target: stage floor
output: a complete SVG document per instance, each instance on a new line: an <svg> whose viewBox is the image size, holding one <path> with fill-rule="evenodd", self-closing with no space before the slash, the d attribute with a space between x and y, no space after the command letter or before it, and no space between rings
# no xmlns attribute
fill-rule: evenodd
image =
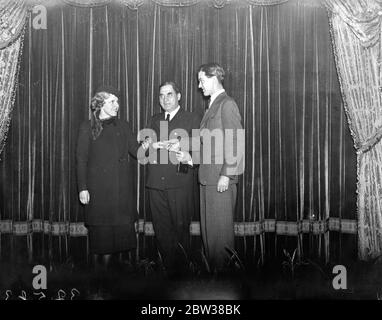
<svg viewBox="0 0 382 320"><path fill-rule="evenodd" d="M269 299L274 300L305 299L370 299L374 300L382 299L382 265L376 261L368 263L357 262L346 265L346 275L342 272L334 272L333 266L322 266L312 261L296 262L286 261L269 263L262 266L232 268L232 272L225 274L210 274L201 270L190 270L185 274L175 277L168 277L161 268L151 261L145 260L133 264L128 261L122 262L118 260L112 263L108 271L95 271L92 266L85 264L75 264L69 261L59 264L43 264L47 270L46 289L34 289L33 284L36 274L31 273L35 264L18 261L10 262L0 260L0 300L13 299L18 300L22 299L35 300L42 299L105 300L115 299L138 300L149 300L153 299L168 300L258 300ZM341 275L340 281L335 278ZM339 283L342 288L338 288Z"/></svg>

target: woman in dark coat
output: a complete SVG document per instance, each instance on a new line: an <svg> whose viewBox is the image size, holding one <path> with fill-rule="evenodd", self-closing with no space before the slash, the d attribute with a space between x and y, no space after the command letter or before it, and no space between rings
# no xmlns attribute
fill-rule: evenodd
<svg viewBox="0 0 382 320"><path fill-rule="evenodd" d="M77 148L77 171L80 202L85 205L85 222L89 232L89 238L90 252L94 255L96 266L99 254L103 256L104 268L108 265L112 253L127 251L136 248L136 241L135 222L137 218L136 202L133 196L133 180L129 172L128 153L136 157L137 150L139 145L127 122L117 118L119 108L117 91L110 87L103 87L98 89L91 102L91 120L83 122L80 127Z"/></svg>

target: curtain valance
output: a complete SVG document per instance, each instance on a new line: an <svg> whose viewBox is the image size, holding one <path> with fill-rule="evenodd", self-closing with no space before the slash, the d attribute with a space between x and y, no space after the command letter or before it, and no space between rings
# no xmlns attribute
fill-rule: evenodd
<svg viewBox="0 0 382 320"><path fill-rule="evenodd" d="M51 6L55 4L52 0L18 0L14 1L10 0L3 0L0 5L0 49L4 48L18 38L23 28L28 11L30 9L35 5L47 5ZM194 5L200 3L205 2L205 0L56 0L57 4L59 2L75 6L84 7L95 7L107 5L113 3L119 3L128 7L133 10L137 10L141 5L149 3L154 3L161 6L174 7L185 7ZM263 6L272 5L278 5L286 2L290 0L210 0L207 2L216 8L221 8L228 4L232 4L242 2L252 5L259 5Z"/></svg>
<svg viewBox="0 0 382 320"><path fill-rule="evenodd" d="M194 5L200 3L206 2L217 8L221 8L228 4L239 3L247 3L251 5L278 5L286 2L290 0L206 0L141 0L55 0L61 2L59 1L72 5L82 7L93 7L106 5L112 3L121 3L131 9L138 9L141 5L149 3L155 3L162 6L175 7L185 7ZM49 3L49 5L53 5L51 0L30 0L29 3L36 4L40 4Z"/></svg>

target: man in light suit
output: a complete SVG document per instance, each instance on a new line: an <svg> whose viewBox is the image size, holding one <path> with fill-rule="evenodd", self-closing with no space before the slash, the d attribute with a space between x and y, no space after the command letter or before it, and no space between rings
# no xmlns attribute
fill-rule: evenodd
<svg viewBox="0 0 382 320"><path fill-rule="evenodd" d="M226 267L229 256L227 249L234 249L234 213L236 204L238 176L244 172L244 132L241 122L241 117L236 103L225 91L222 83L225 75L224 69L216 63L210 63L201 66L198 71L199 88L201 88L205 96L210 96L209 107L201 121L200 130L200 158L199 177L201 210L200 214L201 222L201 231L205 252L211 268L221 271ZM185 151L177 153L178 160L186 162L191 160L191 156ZM193 158L195 161L195 151Z"/></svg>

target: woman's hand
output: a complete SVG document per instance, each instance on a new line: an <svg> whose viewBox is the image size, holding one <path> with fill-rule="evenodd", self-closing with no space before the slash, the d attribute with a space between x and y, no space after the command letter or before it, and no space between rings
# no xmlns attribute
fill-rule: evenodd
<svg viewBox="0 0 382 320"><path fill-rule="evenodd" d="M149 137L147 138L143 141L141 145L144 150L146 151L149 147L152 142L152 139Z"/></svg>
<svg viewBox="0 0 382 320"><path fill-rule="evenodd" d="M88 191L89 190L84 190L79 193L79 199L81 203L85 205L89 203L90 199L90 195Z"/></svg>

